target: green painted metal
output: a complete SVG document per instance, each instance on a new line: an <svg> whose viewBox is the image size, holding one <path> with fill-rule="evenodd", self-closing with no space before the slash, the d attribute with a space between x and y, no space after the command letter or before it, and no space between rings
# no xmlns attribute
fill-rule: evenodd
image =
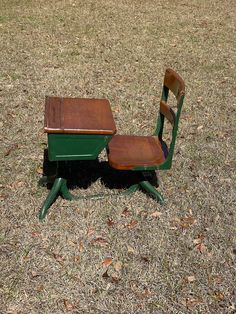
<svg viewBox="0 0 236 314"><path fill-rule="evenodd" d="M48 210L59 194L65 199L70 201L74 200L87 199L99 199L103 198L107 196L116 196L129 195L133 193L138 190L139 186L139 184L135 184L130 186L128 189L123 192L106 194L99 194L83 196L84 195L75 195L70 192L67 186L67 182L66 179L60 177L55 180L52 188L50 191L39 212L39 219L42 220L44 219L48 211Z"/></svg>
<svg viewBox="0 0 236 314"><path fill-rule="evenodd" d="M113 135L83 134L53 133L48 133L48 156L50 161L88 160L95 160L111 139ZM59 194L64 198L68 200L74 200L92 198L101 198L105 196L111 196L128 195L137 191L140 187L150 194L162 204L164 203L164 198L151 183L147 176L143 172L143 179L138 183L131 186L124 192L112 194L99 194L87 196L76 196L71 193L68 188L66 179L59 177L55 180L52 188L43 204L43 205L39 213L39 218L42 219L46 216L49 208ZM165 161L160 166L144 167L146 166L136 167L131 170L146 171L162 169L162 170L171 168L173 155L177 136L179 121L184 100L184 95L178 96L177 106L177 112L173 113L174 117L174 122L172 130L172 137ZM159 112L154 136L158 136L161 143L164 143L162 138L165 120L165 116L160 112ZM164 84L162 92L161 101L168 102L169 90ZM63 176L63 174L56 174L59 176Z"/></svg>
<svg viewBox="0 0 236 314"><path fill-rule="evenodd" d="M60 194L64 199L72 201L72 200L89 199L100 199L109 196L116 196L116 197L129 195L135 192L140 188L144 189L144 190L150 194L162 204L164 203L163 197L148 180L143 180L136 184L131 185L128 189L122 192L114 193L101 194L89 195L83 196L85 195L75 195L70 192L67 186L67 180L59 176L54 182L53 186L49 192L47 197L42 206L39 213L39 219L42 220L44 219L50 207Z"/></svg>
<svg viewBox="0 0 236 314"><path fill-rule="evenodd" d="M156 200L157 198L162 205L164 203L164 199L163 197L149 181L142 181L139 183L140 187L141 187L147 192L152 195Z"/></svg>
<svg viewBox="0 0 236 314"><path fill-rule="evenodd" d="M161 164L157 166L147 167L141 167L139 166L134 168L133 170L137 170L141 171L146 170L161 170L170 169L172 165L172 161L177 135L180 117L184 100L184 96L185 95L181 96L179 101L177 104L177 111L175 117L175 122L172 129L172 137L170 145L168 149L168 153L165 161ZM156 130L155 128L154 136L158 136L161 142L163 142L162 138L165 120L165 117L159 112L157 120ZM164 86L163 88L161 100L167 102L168 98L168 93L169 93L168 89Z"/></svg>
<svg viewBox="0 0 236 314"><path fill-rule="evenodd" d="M97 158L101 151L105 148L112 137L112 135L102 135L94 134L96 135L82 134L52 133L48 133L48 152L50 161L71 160L93 160Z"/></svg>
<svg viewBox="0 0 236 314"><path fill-rule="evenodd" d="M131 170L138 171L161 170L170 169L172 165L172 161L177 135L180 117L184 100L184 95L179 96L181 97L177 97L177 111L172 113L174 117L174 121L172 129L172 136L170 144L168 148L166 147L167 156L165 160L162 164L155 166L150 167L140 166L136 167ZM139 186L149 193L155 198L162 204L164 203L164 198L149 181L145 180L139 183ZM153 136L158 136L161 143L166 146L162 138L165 120L165 116L159 111L157 121L156 128ZM168 102L169 90L164 84L163 86L161 100L167 103Z"/></svg>
<svg viewBox="0 0 236 314"><path fill-rule="evenodd" d="M57 178L54 182L52 189L50 191L39 212L39 219L42 220L46 215L48 211L48 210L57 197L63 183L64 179L60 178Z"/></svg>
<svg viewBox="0 0 236 314"><path fill-rule="evenodd" d="M184 100L184 95L182 95L177 103L177 111L175 115L175 122L172 129L172 137L169 149L168 150L168 154L166 159L164 163L160 165L157 169L170 169L172 165L172 160L176 141L180 117ZM156 130L153 135L157 135L159 137L160 141L162 141L162 137L164 125L164 121L165 119L163 115L159 112L158 117ZM164 84L162 92L161 100L165 102L168 102L169 90Z"/></svg>
<svg viewBox="0 0 236 314"><path fill-rule="evenodd" d="M129 195L135 192L139 189L139 184L134 184L132 185L128 188L128 189L118 195Z"/></svg>

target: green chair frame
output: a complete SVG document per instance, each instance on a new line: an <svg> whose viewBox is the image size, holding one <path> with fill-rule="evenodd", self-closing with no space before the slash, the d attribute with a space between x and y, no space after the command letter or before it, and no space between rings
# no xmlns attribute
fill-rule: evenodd
<svg viewBox="0 0 236 314"><path fill-rule="evenodd" d="M162 195L156 190L155 186L151 183L151 179L153 179L151 172L153 171L170 169L172 165L173 156L176 142L179 123L181 113L185 95L185 84L182 78L172 69L168 68L165 73L160 103L160 107L157 119L156 128L153 137L157 136L160 142L165 155L165 160L161 164L157 164L149 166L143 165L134 165L131 171L141 171L142 175L139 183L135 185L130 187L130 190L135 191L139 188L144 190L153 197L158 200L162 204L164 203L164 199ZM172 125L171 140L169 147L168 148L166 144L163 139L163 132L166 118ZM175 111L169 106L168 101L170 91L174 94L177 102L177 110Z"/></svg>

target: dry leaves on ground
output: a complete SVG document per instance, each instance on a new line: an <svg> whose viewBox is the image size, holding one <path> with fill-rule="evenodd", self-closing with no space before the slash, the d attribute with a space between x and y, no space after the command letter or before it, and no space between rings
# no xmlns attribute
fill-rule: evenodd
<svg viewBox="0 0 236 314"><path fill-rule="evenodd" d="M110 257L107 258L106 258L102 261L102 265L103 267L107 267L111 265L113 261L114 260Z"/></svg>
<svg viewBox="0 0 236 314"><path fill-rule="evenodd" d="M201 234L197 237L199 238L194 239L193 242L195 246L195 247L199 252L203 254L208 252L207 249L206 245L203 243L204 239L205 238L203 234Z"/></svg>

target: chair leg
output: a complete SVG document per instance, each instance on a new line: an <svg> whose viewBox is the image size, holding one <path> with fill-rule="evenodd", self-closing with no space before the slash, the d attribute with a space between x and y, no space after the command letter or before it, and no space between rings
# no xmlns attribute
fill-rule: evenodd
<svg viewBox="0 0 236 314"><path fill-rule="evenodd" d="M135 184L131 185L128 189L121 193L116 194L119 196L119 194L122 195L129 195L135 192L139 189L139 184Z"/></svg>
<svg viewBox="0 0 236 314"><path fill-rule="evenodd" d="M151 182L145 181L141 181L139 184L143 189L149 193L156 199L158 199L161 204L165 203L164 202L164 199L162 195L149 183Z"/></svg>
<svg viewBox="0 0 236 314"><path fill-rule="evenodd" d="M59 193L64 179L60 178L57 178L54 182L54 183L51 190L50 191L39 212L39 218L41 221L45 217L47 213L49 208L55 200Z"/></svg>

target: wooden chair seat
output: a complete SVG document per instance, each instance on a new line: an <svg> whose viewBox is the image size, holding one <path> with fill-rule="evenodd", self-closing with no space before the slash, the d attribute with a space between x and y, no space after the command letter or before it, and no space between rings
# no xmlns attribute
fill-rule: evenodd
<svg viewBox="0 0 236 314"><path fill-rule="evenodd" d="M135 136L117 135L113 137L108 146L108 157L109 163L113 168L121 170L132 170L136 167L150 167L159 165L165 161L165 155L160 141L157 136Z"/></svg>

